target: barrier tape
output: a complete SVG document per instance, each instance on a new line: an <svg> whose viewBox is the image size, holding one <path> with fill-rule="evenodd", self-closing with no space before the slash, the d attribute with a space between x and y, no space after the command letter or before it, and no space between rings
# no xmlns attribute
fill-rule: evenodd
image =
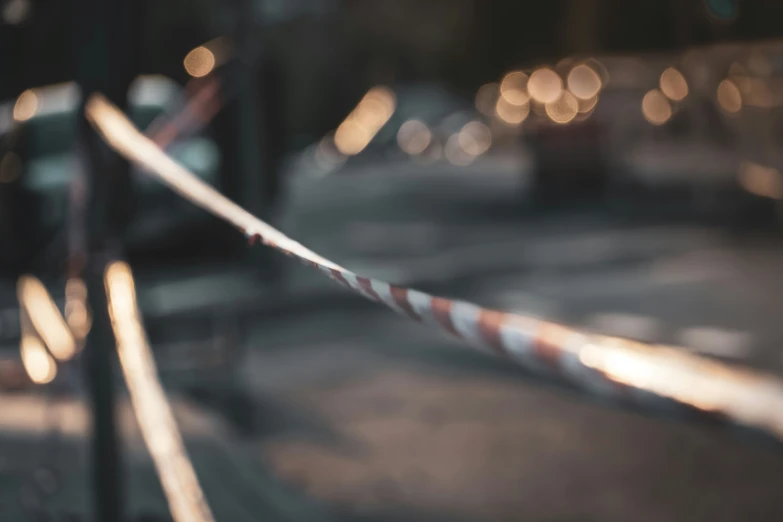
<svg viewBox="0 0 783 522"><path fill-rule="evenodd" d="M188 96L183 107L172 115L164 115L150 125L146 132L160 148L165 149L175 141L192 135L198 132L209 123L222 106L223 102L221 95L221 81L216 75L210 75L204 78L197 78L190 81L187 86Z"/></svg>
<svg viewBox="0 0 783 522"><path fill-rule="evenodd" d="M253 242L259 241L319 270L344 287L374 302L382 304L400 314L443 330L485 352L500 356L533 371L557 377L592 393L645 406L659 397L712 415L716 418L740 425L762 430L783 441L783 381L770 375L734 367L670 347L656 346L630 340L578 331L561 325L520 315L482 308L470 303L445 299L358 275L314 253L232 202L178 164L138 131L126 117L99 94L88 100L86 108L88 118L111 146L128 159L139 164L182 196L237 227Z"/></svg>
<svg viewBox="0 0 783 522"><path fill-rule="evenodd" d="M185 448L170 406L157 375L157 369L140 319L132 273L126 263L114 262L107 267L104 279L113 331L116 339L120 363L143 439L152 458L175 522L215 522L205 498Z"/></svg>

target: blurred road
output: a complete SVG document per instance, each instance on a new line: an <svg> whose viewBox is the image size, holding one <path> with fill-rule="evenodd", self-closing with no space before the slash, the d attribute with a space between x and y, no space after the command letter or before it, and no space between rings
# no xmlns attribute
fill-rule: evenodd
<svg viewBox="0 0 783 522"><path fill-rule="evenodd" d="M630 411L533 378L521 370L469 350L444 335L397 316L346 291L315 272L284 259L286 282L274 290L240 270L212 273L186 284L187 276L202 269L181 270L183 282L139 283L153 344L176 328L154 320L155 314L196 307L200 299L226 300L215 327L193 317L177 326L200 338L238 311L244 311L237 337L244 339L234 375L179 378L159 343L157 352L190 453L218 522L251 520L460 521L762 521L783 519L779 488L783 480L783 454L779 447L741 433ZM692 224L621 222L593 209L537 215L524 211L524 193L515 177L473 169L436 176L368 172L354 177L295 180L281 226L302 243L358 272L453 297L646 340L687 345L691 350L776 372L783 370L779 340L783 334L776 312L783 299L783 244L771 235ZM25 520L44 508L63 513L87 513L83 403L65 404L65 439L46 439L47 411L39 398L21 395L0 404L0 448L7 459L0 462L3 511L13 520ZM128 492L134 515L153 514L165 520L165 503L127 410L122 434L127 444ZM51 479L46 452L68 473L68 480Z"/></svg>
<svg viewBox="0 0 783 522"><path fill-rule="evenodd" d="M707 425L686 425L609 406L530 378L523 372L464 349L445 336L409 322L333 286L334 294L318 294L317 306L302 306L296 314L257 317L251 328L248 354L239 371L250 398L237 410L229 400L218 405L251 440L277 475L312 497L352 513L387 519L593 521L780 520L783 512L777 486L783 482L783 452ZM360 273L488 305L657 342L678 343L705 354L777 372L781 371L780 328L777 311L781 302L783 249L777 237L699 225L622 223L591 210L535 217L522 213L513 177L485 179L478 168L441 180L403 173L396 177L370 171L361 176L294 183L284 228L304 244ZM287 274L293 289L319 274L297 265Z"/></svg>

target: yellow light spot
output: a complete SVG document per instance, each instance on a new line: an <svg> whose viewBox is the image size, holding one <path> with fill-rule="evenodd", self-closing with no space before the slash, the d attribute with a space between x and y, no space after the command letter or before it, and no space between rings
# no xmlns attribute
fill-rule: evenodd
<svg viewBox="0 0 783 522"><path fill-rule="evenodd" d="M339 152L346 155L356 155L364 149L371 139L369 132L356 121L352 119L343 122L338 128L335 133L335 145Z"/></svg>
<svg viewBox="0 0 783 522"><path fill-rule="evenodd" d="M579 107L577 100L570 92L565 91L559 99L545 105L545 109L546 113L553 122L561 124L569 123L571 121L576 117Z"/></svg>
<svg viewBox="0 0 783 522"><path fill-rule="evenodd" d="M665 123L671 118L672 112L671 105L665 96L657 89L653 89L645 94L642 101L642 111L645 118L649 122L654 125L661 125Z"/></svg>
<svg viewBox="0 0 783 522"><path fill-rule="evenodd" d="M397 134L397 140L400 147L403 151L412 156L420 154L424 152L430 144L432 139L432 134L426 124L418 120L409 120L402 124Z"/></svg>
<svg viewBox="0 0 783 522"><path fill-rule="evenodd" d="M491 117L494 112L495 107L499 94L499 89L498 84L493 82L482 85L476 93L475 104L477 110L485 116Z"/></svg>
<svg viewBox="0 0 783 522"><path fill-rule="evenodd" d="M556 101L563 94L563 82L559 75L553 70L549 68L541 68L532 73L528 82L528 92L533 99L541 103L550 103Z"/></svg>
<svg viewBox="0 0 783 522"><path fill-rule="evenodd" d="M31 90L26 90L16 100L13 111L13 117L15 121L22 122L30 119L35 115L39 104L39 99L35 92Z"/></svg>
<svg viewBox="0 0 783 522"><path fill-rule="evenodd" d="M510 125L516 125L520 124L528 117L530 110L529 104L521 105L523 106L512 105L501 96L497 101L495 109L495 114L504 122Z"/></svg>
<svg viewBox="0 0 783 522"><path fill-rule="evenodd" d="M385 87L374 87L365 95L356 107L341 124L335 133L335 145L339 152L346 155L356 155L364 149L392 115L396 106L396 100L393 92Z"/></svg>
<svg viewBox="0 0 783 522"><path fill-rule="evenodd" d="M203 77L210 73L214 68L216 64L215 54L205 46L199 46L189 52L185 57L183 61L184 67L188 74L194 77Z"/></svg>
<svg viewBox="0 0 783 522"><path fill-rule="evenodd" d="M39 279L31 276L23 276L18 280L17 291L20 304L25 310L35 329L44 341L51 352L58 360L65 361L73 357L76 352L76 343L70 330L53 300Z"/></svg>
<svg viewBox="0 0 783 522"><path fill-rule="evenodd" d="M781 174L777 169L760 165L750 162L745 162L740 166L739 175L739 182L742 187L749 192L756 195L773 199L783 199L783 179L781 179Z"/></svg>
<svg viewBox="0 0 783 522"><path fill-rule="evenodd" d="M492 142L491 131L486 125L478 121L472 121L465 124L458 135L458 140L461 148L470 155L474 156L478 156L485 153L490 147Z"/></svg>
<svg viewBox="0 0 783 522"><path fill-rule="evenodd" d="M18 179L21 172L21 160L17 154L13 152L7 152L0 162L0 183L11 183Z"/></svg>
<svg viewBox="0 0 783 522"><path fill-rule="evenodd" d="M57 371L56 363L49 354L39 339L33 335L29 334L24 334L21 339L20 350L23 365L28 375L33 382L37 384L46 384L52 381L56 377Z"/></svg>
<svg viewBox="0 0 783 522"><path fill-rule="evenodd" d="M724 79L719 85L717 91L717 99L719 104L722 109L730 113L735 113L741 110L742 106L742 96L738 87L731 79Z"/></svg>
<svg viewBox="0 0 783 522"><path fill-rule="evenodd" d="M117 346L120 363L129 392L133 409L146 445L152 458L175 522L213 522L214 518L201 490L197 477L183 445L182 438L157 374L157 369L139 315L134 282L129 266L124 263L114 262L107 268L104 278L109 304L109 311Z"/></svg>
<svg viewBox="0 0 783 522"><path fill-rule="evenodd" d="M509 104L519 106L527 104L530 96L527 91L529 78L525 74L520 71L514 71L507 74L503 79L500 85L500 94Z"/></svg>
<svg viewBox="0 0 783 522"><path fill-rule="evenodd" d="M585 64L579 64L570 71L567 78L567 85L569 90L577 99L584 100L591 100L596 97L602 86L601 80L597 72L589 66Z"/></svg>
<svg viewBox="0 0 783 522"><path fill-rule="evenodd" d="M688 85L686 80L680 71L673 67L669 67L661 74L659 83L661 91L670 99L676 101L681 101L688 95Z"/></svg>

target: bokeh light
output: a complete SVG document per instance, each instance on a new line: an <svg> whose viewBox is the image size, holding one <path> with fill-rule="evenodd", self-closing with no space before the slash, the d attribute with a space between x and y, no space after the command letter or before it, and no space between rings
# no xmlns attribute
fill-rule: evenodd
<svg viewBox="0 0 783 522"><path fill-rule="evenodd" d="M72 332L62 316L56 304L40 280L32 276L25 275L18 280L17 293L20 304L24 309L33 325L53 355L61 361L67 361L75 355L77 348Z"/></svg>
<svg viewBox="0 0 783 522"><path fill-rule="evenodd" d="M602 87L601 79L596 71L586 64L579 64L570 71L567 78L567 82L568 90L578 99L585 100L589 100L595 97Z"/></svg>
<svg viewBox="0 0 783 522"><path fill-rule="evenodd" d="M335 133L334 140L337 150L341 153L349 156L358 154L367 146L377 133L386 123L392 115L396 106L396 99L394 93L386 87L377 86L370 89L357 106L341 124Z"/></svg>
<svg viewBox="0 0 783 522"><path fill-rule="evenodd" d="M199 46L189 52L184 58L183 63L187 73L193 77L202 77L207 75L214 69L216 62L215 55L211 50L204 46Z"/></svg>
<svg viewBox="0 0 783 522"><path fill-rule="evenodd" d="M408 154L413 156L423 153L431 143L432 139L432 133L425 123L419 120L408 120L402 124L397 134L397 141L401 149Z"/></svg>
<svg viewBox="0 0 783 522"><path fill-rule="evenodd" d="M458 136L460 147L467 153L473 156L478 156L485 153L490 148L492 141L491 130L484 124L478 121L471 121L464 125Z"/></svg>
<svg viewBox="0 0 783 522"><path fill-rule="evenodd" d="M57 371L56 363L46 350L43 344L38 338L29 333L22 336L20 347L20 352L23 365L28 375L33 382L37 384L46 384L52 381L56 377Z"/></svg>
<svg viewBox="0 0 783 522"><path fill-rule="evenodd" d="M718 103L723 110L730 113L735 113L741 110L742 106L742 96L740 90L732 80L728 79L724 79L719 85L717 89L717 99Z"/></svg>
<svg viewBox="0 0 783 522"><path fill-rule="evenodd" d="M553 122L561 124L569 123L577 116L579 106L576 97L566 90L559 99L545 105L546 113Z"/></svg>
<svg viewBox="0 0 783 522"><path fill-rule="evenodd" d="M495 112L499 119L510 125L519 125L528 117L530 110L530 105L527 104L519 106L510 104L505 98L501 97L496 102Z"/></svg>
<svg viewBox="0 0 783 522"><path fill-rule="evenodd" d="M530 96L537 101L541 103L550 103L556 101L563 94L563 82L560 76L553 70L549 68L542 68L533 72L528 81L528 91Z"/></svg>
<svg viewBox="0 0 783 522"><path fill-rule="evenodd" d="M509 104L520 106L529 103L528 85L529 77L520 71L514 71L507 74L503 79L500 85L500 94Z"/></svg>
<svg viewBox="0 0 783 522"><path fill-rule="evenodd" d="M336 147L340 153L351 156L359 153L364 149L371 139L369 131L362 126L358 121L351 119L341 124L335 133L334 139Z"/></svg>
<svg viewBox="0 0 783 522"><path fill-rule="evenodd" d="M665 123L671 118L672 110L670 103L666 97L656 88L647 92L643 98L642 103L642 113L647 121L654 125L661 125Z"/></svg>
<svg viewBox="0 0 783 522"><path fill-rule="evenodd" d="M15 121L22 122L30 119L35 115L39 104L39 99L35 92L31 90L26 90L16 100L13 111L13 117Z"/></svg>
<svg viewBox="0 0 783 522"><path fill-rule="evenodd" d="M688 94L688 84L683 74L677 69L673 67L669 67L661 74L659 83L661 91L670 99L674 101L682 101Z"/></svg>

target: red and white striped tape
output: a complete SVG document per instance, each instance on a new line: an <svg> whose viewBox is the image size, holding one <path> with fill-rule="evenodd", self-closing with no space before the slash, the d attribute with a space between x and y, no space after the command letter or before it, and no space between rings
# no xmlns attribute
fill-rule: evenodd
<svg viewBox="0 0 783 522"><path fill-rule="evenodd" d="M150 140L142 135L119 110L100 96L93 96L87 103L87 116L111 146L130 160L144 167L185 198L229 222L244 232L252 242L259 241L316 268L346 288L372 301L382 304L403 315L446 331L483 351L503 357L533 371L551 374L590 392L643 405L657 397L685 405L737 424L763 430L783 441L783 381L773 376L734 367L669 347L655 346L630 340L578 331L558 324L480 307L466 302L445 299L358 275L318 255L233 203L171 159Z"/></svg>
<svg viewBox="0 0 783 522"><path fill-rule="evenodd" d="M206 126L220 109L223 103L221 96L221 80L215 74L202 78L196 78L190 81L187 86L188 96L183 107L173 114L167 114L152 123L146 133L160 148L165 149L173 142L196 133Z"/></svg>

